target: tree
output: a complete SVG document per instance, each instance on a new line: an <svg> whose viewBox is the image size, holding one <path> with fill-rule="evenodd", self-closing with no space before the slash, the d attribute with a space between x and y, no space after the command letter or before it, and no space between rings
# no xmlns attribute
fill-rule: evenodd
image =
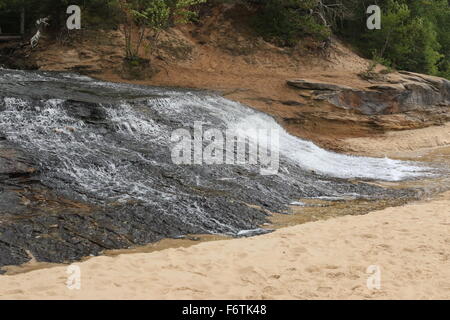
<svg viewBox="0 0 450 320"><path fill-rule="evenodd" d="M317 9L318 0L267 0L260 11L257 15L254 24L258 33L265 38L281 45L290 46L294 46L302 38L306 36L311 36L324 41L330 34L329 26L324 18ZM313 16L318 12L318 17Z"/></svg>
<svg viewBox="0 0 450 320"><path fill-rule="evenodd" d="M405 69L411 71L433 74L437 74L437 63L442 56L439 52L440 46L437 40L437 35L431 22L423 16L415 15L407 4L401 1L389 0L383 8L382 27L380 30L375 30L366 33L365 39L373 55L382 58L394 67Z"/></svg>
<svg viewBox="0 0 450 320"><path fill-rule="evenodd" d="M399 69L450 77L450 6L448 0L369 0L362 0L357 3L352 0L339 0L346 8L347 13L334 28L336 32L361 49L363 54L371 58L376 58L386 64ZM367 30L366 25L367 16L364 12L368 4L378 4L382 10L382 25L381 30Z"/></svg>
<svg viewBox="0 0 450 320"><path fill-rule="evenodd" d="M140 49L145 38L149 33L154 46L157 41L160 32L171 24L185 23L195 16L195 12L189 9L193 6L208 1L206 0L119 0L119 4L124 16L123 25L123 29L125 37L125 45L126 59L133 59L139 57Z"/></svg>
<svg viewBox="0 0 450 320"><path fill-rule="evenodd" d="M450 2L447 0L417 0L408 2L411 9L415 15L421 16L431 23L431 26L436 34L436 39L440 46L439 50L441 57L437 63L437 74L450 79Z"/></svg>

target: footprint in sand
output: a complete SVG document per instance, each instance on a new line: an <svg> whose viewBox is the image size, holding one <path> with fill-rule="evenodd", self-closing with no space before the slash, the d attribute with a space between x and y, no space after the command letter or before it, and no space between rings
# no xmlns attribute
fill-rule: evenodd
<svg viewBox="0 0 450 320"><path fill-rule="evenodd" d="M284 271L293 272L297 271L297 268L293 267L289 268L288 268Z"/></svg>
<svg viewBox="0 0 450 320"><path fill-rule="evenodd" d="M307 252L309 251L306 248L302 247L295 247L291 249L292 252L297 255L300 254Z"/></svg>
<svg viewBox="0 0 450 320"><path fill-rule="evenodd" d="M377 236L373 234L361 234L360 237L368 239L373 239L377 238Z"/></svg>
<svg viewBox="0 0 450 320"><path fill-rule="evenodd" d="M330 291L333 289L330 287L320 287L316 290L323 293L325 293Z"/></svg>
<svg viewBox="0 0 450 320"><path fill-rule="evenodd" d="M19 289L14 289L16 290L9 290L4 292L3 294L6 295L24 294L24 291Z"/></svg>
<svg viewBox="0 0 450 320"><path fill-rule="evenodd" d="M37 286L39 287L35 287L31 288L31 290L39 292L42 291L52 290L54 288L51 286Z"/></svg>
<svg viewBox="0 0 450 320"><path fill-rule="evenodd" d="M265 286L262 291L263 295L269 295L273 296L282 295L286 293L282 290L278 288L271 286Z"/></svg>
<svg viewBox="0 0 450 320"><path fill-rule="evenodd" d="M316 266L313 266L305 268L305 271L309 273L316 273L321 271L321 268L320 268Z"/></svg>
<svg viewBox="0 0 450 320"><path fill-rule="evenodd" d="M329 278L335 279L342 278L346 276L345 273L341 272L330 272L325 275Z"/></svg>
<svg viewBox="0 0 450 320"><path fill-rule="evenodd" d="M332 269L332 270L340 268L338 267L340 266L332 265L325 265L324 268L327 269Z"/></svg>

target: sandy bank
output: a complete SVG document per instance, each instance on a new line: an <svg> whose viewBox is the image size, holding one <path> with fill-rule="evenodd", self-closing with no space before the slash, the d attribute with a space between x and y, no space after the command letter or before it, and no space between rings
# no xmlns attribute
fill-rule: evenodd
<svg viewBox="0 0 450 320"><path fill-rule="evenodd" d="M370 299L450 299L450 191L434 199L374 212L363 216L348 216L325 221L315 222L282 229L270 234L252 238L202 243L188 248L167 249L159 252L136 254L126 254L115 257L97 257L77 264L81 271L81 290L69 290L65 284L67 280L66 267L55 267L12 276L0 276L0 297L4 299L12 298L63 299L210 299ZM372 290L367 289L367 267L377 265L381 271L381 288Z"/></svg>
<svg viewBox="0 0 450 320"><path fill-rule="evenodd" d="M433 148L447 147L450 146L450 122L444 125L418 129L413 130L397 131L388 132L382 135L375 137L362 137L345 139L343 144L346 146L346 149L357 154L368 156L381 157L387 156L390 157L403 158L416 157L431 152Z"/></svg>

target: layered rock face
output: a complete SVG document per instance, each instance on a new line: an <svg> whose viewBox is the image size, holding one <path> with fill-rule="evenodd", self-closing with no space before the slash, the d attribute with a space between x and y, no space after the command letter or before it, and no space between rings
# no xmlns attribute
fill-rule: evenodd
<svg viewBox="0 0 450 320"><path fill-rule="evenodd" d="M437 114L442 114L442 118L445 122L450 119L449 107L450 107L450 81L442 78L407 72L400 72L395 74L386 76L386 81L380 82L379 80L365 88L356 88L335 84L300 79L288 80L287 84L292 87L302 90L312 90L311 97L314 100L324 100L339 108L354 110L358 111L364 115L381 115L411 112L421 112Z"/></svg>

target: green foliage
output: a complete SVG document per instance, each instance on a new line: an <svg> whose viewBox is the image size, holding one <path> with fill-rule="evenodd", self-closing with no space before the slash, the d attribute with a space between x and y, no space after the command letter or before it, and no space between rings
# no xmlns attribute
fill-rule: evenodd
<svg viewBox="0 0 450 320"><path fill-rule="evenodd" d="M118 4L116 0L91 0L75 1L71 0L69 4L77 4L78 1L82 11L82 21L84 28L99 29L116 29L121 21L121 13Z"/></svg>
<svg viewBox="0 0 450 320"><path fill-rule="evenodd" d="M138 26L149 28L156 30L160 30L167 27L170 15L170 9L164 0L154 0L149 2L142 9L138 7L130 7L130 9L134 19L134 23Z"/></svg>
<svg viewBox="0 0 450 320"><path fill-rule="evenodd" d="M361 49L366 56L377 59L382 64L396 68L411 71L443 76L449 78L450 72L450 8L448 0L383 0L378 3L382 10L381 30L368 30L366 26L367 16L363 7L346 17L341 25L335 29Z"/></svg>
<svg viewBox="0 0 450 320"><path fill-rule="evenodd" d="M173 8L173 12L172 16L175 17L173 22L176 24L184 24L189 22L196 18L197 16L196 12L189 9L190 8L199 4L207 2L207 0L179 0L175 2L175 7Z"/></svg>
<svg viewBox="0 0 450 320"><path fill-rule="evenodd" d="M258 33L267 40L276 42L278 44L286 46L294 46L302 38L309 36L323 40L330 36L330 30L324 25L319 23L311 13L311 10L316 7L317 1L313 0L266 0L256 17L253 24Z"/></svg>
<svg viewBox="0 0 450 320"><path fill-rule="evenodd" d="M125 36L125 44L126 58L129 60L135 57L139 56L140 49L143 41L148 37L152 40L153 44L156 44L160 31L171 25L188 22L197 14L190 9L192 6L206 2L208 0L118 0L124 18L122 22Z"/></svg>
<svg viewBox="0 0 450 320"><path fill-rule="evenodd" d="M259 35L268 40L284 46L294 46L306 36L321 41L329 38L332 30L352 43L366 56L388 67L432 74L450 78L450 0L208 0L212 4L227 3L246 4L254 14L251 24ZM66 9L68 5L75 4L82 8L82 28L116 28L120 25L125 29L127 57L138 56L142 41L147 49L154 48L161 30L182 23L187 23L197 19L196 12L199 5L208 1L206 0L0 0L0 19L15 17L23 6L26 10L27 31L35 32L35 21L39 18L50 16L50 28L56 31L63 30L67 18ZM374 3L382 8L382 30L368 30L366 26L367 15L366 8Z"/></svg>
<svg viewBox="0 0 450 320"><path fill-rule="evenodd" d="M409 70L433 74L437 73L437 64L441 57L438 51L440 46L437 40L437 35L431 22L424 17L414 16L406 3L399 3L395 1L389 1L384 12L381 30L375 30L367 34L365 38L372 48L373 52L381 57L384 57L393 67L400 67Z"/></svg>

